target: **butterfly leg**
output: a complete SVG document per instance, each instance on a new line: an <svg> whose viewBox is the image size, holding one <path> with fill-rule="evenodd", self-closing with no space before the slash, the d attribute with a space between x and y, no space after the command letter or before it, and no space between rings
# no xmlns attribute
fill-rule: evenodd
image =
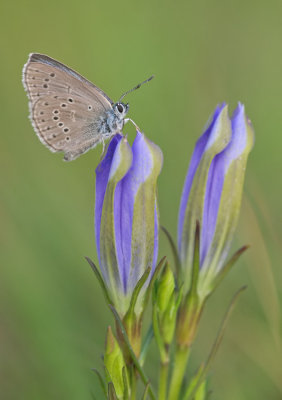
<svg viewBox="0 0 282 400"><path fill-rule="evenodd" d="M126 118L125 120L124 118L124 124L128 123L126 122L131 122L137 130L141 132L140 128L139 128L135 122L131 119L130 118Z"/></svg>
<svg viewBox="0 0 282 400"><path fill-rule="evenodd" d="M105 141L103 137L102 138L102 146L103 144L102 154L104 154L105 148Z"/></svg>

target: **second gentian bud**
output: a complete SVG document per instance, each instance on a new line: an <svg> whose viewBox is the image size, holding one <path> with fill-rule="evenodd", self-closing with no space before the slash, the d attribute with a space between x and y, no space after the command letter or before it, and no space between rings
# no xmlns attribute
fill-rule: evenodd
<svg viewBox="0 0 282 400"><path fill-rule="evenodd" d="M156 339L160 351L162 362L164 363L168 361L168 353L169 347L173 339L174 335L177 313L181 298L181 292L179 293L175 285L175 279L168 263L167 262L159 278L155 283L153 295L153 325Z"/></svg>
<svg viewBox="0 0 282 400"><path fill-rule="evenodd" d="M128 386L127 383L128 378L125 363L122 352L120 348L119 344L114 335L110 326L109 325L108 329L106 341L106 349L104 357L104 362L106 377L108 384L112 383L117 397L119 399L123 399Z"/></svg>

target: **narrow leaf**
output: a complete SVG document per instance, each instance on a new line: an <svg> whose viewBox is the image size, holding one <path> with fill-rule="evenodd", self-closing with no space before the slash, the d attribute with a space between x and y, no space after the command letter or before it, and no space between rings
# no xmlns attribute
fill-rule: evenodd
<svg viewBox="0 0 282 400"><path fill-rule="evenodd" d="M231 301L223 318L222 322L211 350L207 360L199 369L195 376L192 380L191 385L188 387L183 400L193 400L196 393L202 383L206 377L220 345L222 341L225 330L229 319L232 313L236 303L240 295L248 287L243 286L235 293Z"/></svg>
<svg viewBox="0 0 282 400"><path fill-rule="evenodd" d="M145 388L144 395L143 393L142 400L146 400L147 398L148 393L149 389L149 384L147 384Z"/></svg>
<svg viewBox="0 0 282 400"><path fill-rule="evenodd" d="M98 370L94 368L91 370L97 375L100 385L105 396L106 398L107 396L107 392L106 385L102 376Z"/></svg>
<svg viewBox="0 0 282 400"><path fill-rule="evenodd" d="M107 302L108 304L113 305L113 303L110 297L107 289L103 279L98 269L94 263L90 258L86 256L85 258L91 267L97 279L104 294Z"/></svg>
<svg viewBox="0 0 282 400"><path fill-rule="evenodd" d="M94 393L93 392L92 390L91 392L91 397L93 400L97 400L97 399Z"/></svg>
<svg viewBox="0 0 282 400"><path fill-rule="evenodd" d="M174 260L176 274L179 279L181 272L181 266L177 248L173 239L171 235L167 229L163 226L161 226L162 231L164 232L167 238L170 245Z"/></svg>
<svg viewBox="0 0 282 400"><path fill-rule="evenodd" d="M216 277L213 284L214 289L213 290L216 288L223 279L225 276L233 266L240 256L251 246L248 245L246 245L242 247L237 251L233 254L233 255L225 264L222 268L221 270Z"/></svg>
<svg viewBox="0 0 282 400"><path fill-rule="evenodd" d="M153 326L151 324L145 336L144 342L143 342L139 358L140 365L143 366L145 361L146 357L151 341L154 336Z"/></svg>
<svg viewBox="0 0 282 400"><path fill-rule="evenodd" d="M132 295L128 312L126 313L130 314L132 314L134 313L134 309L139 295L140 291L147 280L149 275L151 271L151 267L148 267L137 283L132 294Z"/></svg>
<svg viewBox="0 0 282 400"><path fill-rule="evenodd" d="M191 287L191 294L196 296L197 292L197 286L199 273L200 263L200 224L198 220L196 222L195 236L194 241L193 266L192 268Z"/></svg>
<svg viewBox="0 0 282 400"><path fill-rule="evenodd" d="M233 297L225 314L219 330L207 361L205 367L207 371L210 368L211 364L214 359L222 340L227 326L228 321L234 309L236 303L239 297L247 288L247 286L243 286L235 293Z"/></svg>

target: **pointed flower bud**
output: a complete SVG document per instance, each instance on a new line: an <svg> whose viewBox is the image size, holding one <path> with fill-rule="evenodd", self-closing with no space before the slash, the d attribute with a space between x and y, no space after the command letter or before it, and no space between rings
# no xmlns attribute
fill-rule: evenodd
<svg viewBox="0 0 282 400"><path fill-rule="evenodd" d="M175 333L176 320L177 314L181 299L181 293L174 291L171 295L169 301L169 302L160 322L161 332L162 332L163 340L166 346L170 345L173 339L174 331Z"/></svg>
<svg viewBox="0 0 282 400"><path fill-rule="evenodd" d="M159 311L160 314L163 314L167 308L168 305L170 301L171 295L173 294L175 287L175 283L173 274L170 268L168 263L166 263L166 264L157 283L158 284L157 293L157 304Z"/></svg>
<svg viewBox="0 0 282 400"><path fill-rule="evenodd" d="M248 156L254 142L254 136L252 128L245 114L244 105L239 104L230 120L226 105L218 106L205 132L197 141L188 171L182 195L179 215L178 232L178 245L186 289L190 288L196 221L199 221L201 229L200 246L200 269L198 289L203 299L212 291L215 277L220 271L225 263L237 223L240 208L245 171Z"/></svg>
<svg viewBox="0 0 282 400"><path fill-rule="evenodd" d="M163 363L167 360L168 355L167 354L168 347L172 342L175 329L177 313L179 307L182 294L176 290L174 276L170 268L168 262L164 268L159 279L156 283L155 292L153 299L153 314L155 335L160 349ZM163 350L163 343L165 347Z"/></svg>
<svg viewBox="0 0 282 400"><path fill-rule="evenodd" d="M156 187L157 179L162 167L162 153L158 146L151 142L142 133L138 132L131 148L126 139L120 135L116 135L112 138L105 156L96 169L96 193L95 216L95 226L97 250L100 266L106 286L114 305L122 318L128 311L133 291L137 283L148 267L152 268L150 275L140 292L135 307L136 315L141 315L145 291L156 265L158 250L158 215L156 195Z"/></svg>
<svg viewBox="0 0 282 400"><path fill-rule="evenodd" d="M104 362L106 374L106 378L108 383L112 382L116 394L119 399L122 399L125 391L124 384L124 378L123 374L124 374L123 370L126 371L125 363L122 352L118 343L114 335L110 326L108 328L106 340L106 351L104 357Z"/></svg>

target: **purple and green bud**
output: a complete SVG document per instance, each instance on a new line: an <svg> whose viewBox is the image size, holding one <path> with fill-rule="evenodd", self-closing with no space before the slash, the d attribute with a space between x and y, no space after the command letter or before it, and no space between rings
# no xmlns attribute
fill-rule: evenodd
<svg viewBox="0 0 282 400"><path fill-rule="evenodd" d="M129 310L132 296L138 282L147 270L151 268L148 278L139 292L134 308L134 312L138 318L142 313L145 293L156 266L158 251L158 232L159 228L156 189L157 179L161 170L163 158L161 150L138 131L132 147L128 143L126 138L118 134L114 136L109 144L106 154L96 169L96 189L95 222L96 241L99 263L107 290L114 306L122 319Z"/></svg>
<svg viewBox="0 0 282 400"><path fill-rule="evenodd" d="M186 293L189 289L191 284L195 241L195 229L198 221L200 228L200 267L197 288L200 299L205 299L214 289L217 275L221 272L225 264L237 224L241 201L247 159L254 142L254 135L252 127L245 114L244 106L240 102L231 119L229 119L227 105L218 106L204 133L197 142L191 160L183 190L179 214L178 233L178 242L179 254Z"/></svg>

